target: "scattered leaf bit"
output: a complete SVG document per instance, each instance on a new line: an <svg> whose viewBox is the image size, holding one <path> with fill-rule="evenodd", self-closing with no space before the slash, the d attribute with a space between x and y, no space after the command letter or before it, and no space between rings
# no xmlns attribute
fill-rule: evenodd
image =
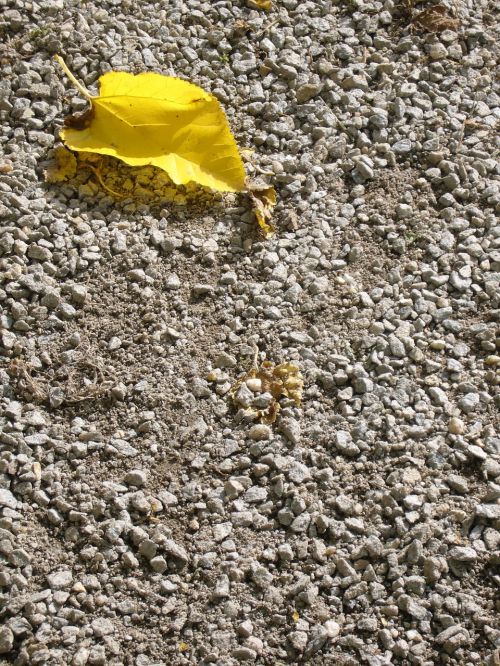
<svg viewBox="0 0 500 666"><path fill-rule="evenodd" d="M187 81L151 72L133 74L115 71L105 73L99 78L100 95L93 95L77 81L60 56L55 56L67 76L89 103L89 108L82 114L68 117L60 136L68 148L78 152L83 151L113 156L131 166L153 165L165 171L176 185L184 185L193 182L220 192L239 192L245 189L245 172L235 139L231 132L227 119L217 99L201 88Z"/></svg>
<svg viewBox="0 0 500 666"><path fill-rule="evenodd" d="M292 618L295 623L300 619L300 616L297 610L294 610L293 615L292 613Z"/></svg>
<svg viewBox="0 0 500 666"><path fill-rule="evenodd" d="M180 642L179 645L179 650L180 652L184 652L190 649L188 644L184 642Z"/></svg>
<svg viewBox="0 0 500 666"><path fill-rule="evenodd" d="M45 172L45 178L48 183L54 183L67 181L75 176L77 171L77 161L74 154L63 146L59 146L55 151L53 157L53 163L49 165Z"/></svg>
<svg viewBox="0 0 500 666"><path fill-rule="evenodd" d="M247 6L254 9L259 9L267 11L271 9L272 7L272 0L247 0Z"/></svg>
<svg viewBox="0 0 500 666"><path fill-rule="evenodd" d="M262 361L260 368L254 363L253 367L231 387L229 394L236 404L236 395L241 384L251 379L260 379L261 393L271 393L273 399L269 407L262 409L248 408L249 412L266 424L274 423L281 408L279 400L284 397L294 400L295 406L300 407L302 398L303 378L298 366L292 363L283 363L276 366L270 361Z"/></svg>
<svg viewBox="0 0 500 666"><path fill-rule="evenodd" d="M412 23L416 24L423 29L432 32L442 32L447 29L449 30L456 31L460 25L460 20L451 16L447 7L440 4L429 7L415 15L412 20Z"/></svg>
<svg viewBox="0 0 500 666"><path fill-rule="evenodd" d="M255 152L256 151L252 148L244 148L240 149L240 154L243 160L250 160Z"/></svg>
<svg viewBox="0 0 500 666"><path fill-rule="evenodd" d="M274 187L255 181L247 181L247 190L251 200L254 214L260 229L265 238L267 239L273 236L275 232L275 228L271 221L272 215L272 210L276 203L276 192Z"/></svg>
<svg viewBox="0 0 500 666"><path fill-rule="evenodd" d="M32 378L31 374L32 370L32 366L20 358L14 358L8 367L7 371L10 376L15 379L15 389L24 397L40 402L44 401L48 396L47 388L38 381Z"/></svg>
<svg viewBox="0 0 500 666"><path fill-rule="evenodd" d="M240 38L246 34L251 30L251 26L245 20L239 19L234 22L232 29L232 36L236 38Z"/></svg>
<svg viewBox="0 0 500 666"><path fill-rule="evenodd" d="M273 373L276 378L281 382L283 387L280 393L293 400L297 408L301 405L303 385L303 379L299 369L295 364L289 363L284 363L275 367Z"/></svg>

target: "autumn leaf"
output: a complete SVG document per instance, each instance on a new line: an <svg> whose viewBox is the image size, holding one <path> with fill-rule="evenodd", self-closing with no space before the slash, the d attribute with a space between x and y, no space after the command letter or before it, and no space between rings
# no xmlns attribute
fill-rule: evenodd
<svg viewBox="0 0 500 666"><path fill-rule="evenodd" d="M116 157L131 166L152 165L164 170L177 186L192 182L222 192L238 192L245 189L245 175L243 163L223 110L215 97L192 83L176 78L154 73L133 74L114 71L106 73L99 78L100 94L95 97L77 81L60 56L55 57L74 85L89 102L89 108L81 114L68 116L60 136L67 147L74 151L83 151Z"/></svg>

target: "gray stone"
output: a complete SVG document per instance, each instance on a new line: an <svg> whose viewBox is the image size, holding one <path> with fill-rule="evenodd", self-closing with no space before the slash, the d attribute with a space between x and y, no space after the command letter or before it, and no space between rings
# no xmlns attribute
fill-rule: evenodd
<svg viewBox="0 0 500 666"><path fill-rule="evenodd" d="M178 568L182 569L186 566L189 560L189 557L185 549L174 541L168 538L163 544L163 548L168 557L174 559Z"/></svg>
<svg viewBox="0 0 500 666"><path fill-rule="evenodd" d="M448 554L449 558L461 562L473 562L477 560L477 552L473 548L469 547L461 547L458 546L451 548Z"/></svg>
<svg viewBox="0 0 500 666"><path fill-rule="evenodd" d="M392 145L392 149L395 153L400 154L406 154L412 151L412 144L411 140L407 139L403 139L396 142Z"/></svg>
<svg viewBox="0 0 500 666"><path fill-rule="evenodd" d="M480 398L479 394L470 392L463 397L459 399L457 403L459 408L465 413L470 413L475 411L478 407L480 402Z"/></svg>
<svg viewBox="0 0 500 666"><path fill-rule="evenodd" d="M165 559L161 556L158 556L151 558L150 563L151 568L156 572L158 573L162 573L166 571L168 567L168 565Z"/></svg>
<svg viewBox="0 0 500 666"><path fill-rule="evenodd" d="M476 507L476 517L492 520L500 520L500 504L481 504Z"/></svg>
<svg viewBox="0 0 500 666"><path fill-rule="evenodd" d="M147 480L147 475L145 471L139 469L135 469L128 472L125 477L125 483L137 487L142 487L146 484Z"/></svg>
<svg viewBox="0 0 500 666"><path fill-rule="evenodd" d="M323 88L323 83L319 82L309 82L302 85L297 89L296 94L297 103L301 104L308 101L319 94Z"/></svg>
<svg viewBox="0 0 500 666"><path fill-rule="evenodd" d="M0 507L7 507L11 509L15 509L17 507L18 503L15 497L12 492L5 488L0 488Z"/></svg>
<svg viewBox="0 0 500 666"><path fill-rule="evenodd" d="M291 531L295 533L301 533L305 532L308 528L311 521L311 516L306 511L295 518L292 522L290 526Z"/></svg>
<svg viewBox="0 0 500 666"><path fill-rule="evenodd" d="M240 646L231 652L231 656L238 661L255 661L257 658L257 652L254 650L244 646Z"/></svg>
<svg viewBox="0 0 500 666"><path fill-rule="evenodd" d="M95 619L91 622L91 627L95 636L99 638L113 634L115 630L114 626L111 620L104 618L100 617Z"/></svg>
<svg viewBox="0 0 500 666"><path fill-rule="evenodd" d="M3 627L0 627L0 654L4 654L9 653L13 649L14 645L14 635L10 628L4 625Z"/></svg>
<svg viewBox="0 0 500 666"><path fill-rule="evenodd" d="M243 496L244 501L250 503L257 503L264 502L267 498L268 494L268 490L264 487L260 486L253 486L247 490Z"/></svg>
<svg viewBox="0 0 500 666"><path fill-rule="evenodd" d="M69 570L65 570L56 572L47 575L47 581L51 589L57 590L64 589L68 589L72 585L73 579L73 573Z"/></svg>

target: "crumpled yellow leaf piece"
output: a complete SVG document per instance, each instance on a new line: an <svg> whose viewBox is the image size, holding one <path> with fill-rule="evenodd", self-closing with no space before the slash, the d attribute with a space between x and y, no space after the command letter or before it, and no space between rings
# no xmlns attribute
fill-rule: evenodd
<svg viewBox="0 0 500 666"><path fill-rule="evenodd" d="M113 156L132 166L154 165L166 171L175 184L182 185L193 182L221 192L239 192L245 189L245 171L237 146L224 113L217 99L199 87L187 81L155 73L141 73L137 75L115 71L106 73L99 78L100 96L94 96L77 81L60 56L55 56L68 77L91 105L83 114L68 116L60 136L68 148L75 151L83 151Z"/></svg>
<svg viewBox="0 0 500 666"><path fill-rule="evenodd" d="M272 6L272 1L270 0L247 0L247 5L252 8L257 9L270 10Z"/></svg>
<svg viewBox="0 0 500 666"><path fill-rule="evenodd" d="M261 393L271 393L273 400L267 409L248 408L248 411L260 419L263 423L270 424L274 423L281 408L279 401L282 397L286 397L294 401L296 407L300 407L301 403L304 382L303 377L298 366L288 362L275 366L271 361L263 361L259 368L255 365L231 387L229 394L237 405L236 395L241 385L251 379L257 379L261 381Z"/></svg>
<svg viewBox="0 0 500 666"><path fill-rule="evenodd" d="M275 234L276 229L271 221L272 217L272 210L276 204L277 199L274 187L255 181L247 181L247 190L251 200L254 214L263 236L267 239L271 237Z"/></svg>
<svg viewBox="0 0 500 666"><path fill-rule="evenodd" d="M55 149L52 162L45 171L45 178L48 183L64 182L74 177L77 171L77 161L73 153L62 146L60 146Z"/></svg>

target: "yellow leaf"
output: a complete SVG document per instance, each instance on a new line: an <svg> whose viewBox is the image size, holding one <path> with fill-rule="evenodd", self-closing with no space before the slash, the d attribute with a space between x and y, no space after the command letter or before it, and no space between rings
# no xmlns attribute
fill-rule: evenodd
<svg viewBox="0 0 500 666"><path fill-rule="evenodd" d="M298 614L297 610L294 610L293 615L292 613L292 618L294 622L298 622L298 621L300 617L299 612Z"/></svg>
<svg viewBox="0 0 500 666"><path fill-rule="evenodd" d="M131 166L153 165L166 171L175 184L182 185L192 182L218 191L229 192L243 191L245 175L243 163L223 110L215 97L201 88L189 82L155 73L143 73L136 75L124 72L109 72L100 77L100 96L93 96L73 76L60 56L55 56L68 77L91 104L83 114L69 116L61 133L62 141L73 151L84 151L116 157Z"/></svg>
<svg viewBox="0 0 500 666"><path fill-rule="evenodd" d="M189 649L189 645L187 643L183 642L179 643L179 650L180 652L184 652L188 650Z"/></svg>
<svg viewBox="0 0 500 666"><path fill-rule="evenodd" d="M75 156L68 150L62 146L59 146L54 152L54 159L53 163L49 165L45 172L45 180L50 183L63 182L75 176L77 169L77 162Z"/></svg>
<svg viewBox="0 0 500 666"><path fill-rule="evenodd" d="M274 187L259 182L247 181L247 189L252 203L254 215L263 234L266 239L272 237L275 232L275 228L271 221L272 215L272 210L276 203L276 192Z"/></svg>

